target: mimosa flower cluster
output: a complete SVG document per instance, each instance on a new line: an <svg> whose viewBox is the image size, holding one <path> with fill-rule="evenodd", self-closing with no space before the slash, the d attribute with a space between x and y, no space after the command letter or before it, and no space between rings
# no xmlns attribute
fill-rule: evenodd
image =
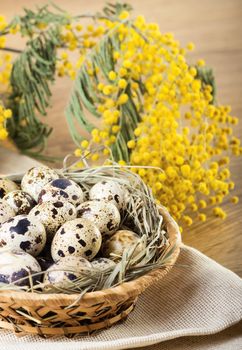
<svg viewBox="0 0 242 350"><path fill-rule="evenodd" d="M11 118L12 116L12 111L9 109L5 109L1 104L0 107L0 141L3 141L7 139L8 135L8 133L6 127L6 123L7 119Z"/></svg>
<svg viewBox="0 0 242 350"><path fill-rule="evenodd" d="M240 155L242 150L239 139L233 135L233 127L239 120L232 114L229 106L218 105L215 94L214 83L202 77L207 70L204 60L190 62L188 53L194 49L194 43L189 43L183 48L171 33L161 33L157 23L147 23L143 15L132 19L128 11L121 10L118 3L114 12L114 7L95 16L79 16L71 18L64 14L54 14L45 7L37 13L32 12L23 17L18 17L13 25L8 26L4 18L0 16L0 31L13 34L19 31L31 40L48 32L49 46L56 45L57 58L54 70L59 77L68 76L75 81L75 87L67 114L67 118L72 136L78 146L74 155L96 162L104 157L123 166L129 166L151 187L158 203L164 205L181 225L191 225L194 219L206 221L208 212L222 219L226 218L226 212L220 207L225 198L233 190L234 184L230 175L229 164L231 155ZM5 86L5 92L10 91L11 57L8 53L0 57L0 87ZM24 101L28 108L35 108L45 114L48 103L41 98L41 94L33 95ZM6 109L0 105L0 140L5 140L8 134L5 121L12 116L11 109ZM90 133L90 139L83 139L74 121ZM28 124L27 114L18 126L18 133L23 124L26 132ZM93 22L85 25L80 23L81 17L89 17ZM58 39L56 43L51 31L55 22ZM0 38L0 48L4 48L6 39L3 34ZM35 19L30 28L28 18L31 14ZM230 195L231 202L237 203L239 198ZM44 59L53 59L53 55L45 54ZM39 89L49 86L40 81ZM38 116L31 110L33 116L39 124ZM91 113L94 117L99 118L98 122L89 117ZM79 166L85 164L80 160ZM40 97L36 103L36 96ZM73 51L78 54L72 55Z"/></svg>
<svg viewBox="0 0 242 350"><path fill-rule="evenodd" d="M12 56L8 53L1 54L0 52L0 142L4 141L7 139L8 135L6 124L7 119L11 118L13 112L9 109L5 109L2 102L1 101L1 97L7 92L9 92L9 82L12 66L11 62ZM1 16L0 17L0 31L5 29L4 28L8 25L7 24L5 17ZM4 36L0 36L0 49L4 48L6 43L6 39Z"/></svg>
<svg viewBox="0 0 242 350"><path fill-rule="evenodd" d="M116 144L120 142L124 132L129 133L130 137L126 144L130 158L123 159L121 151L117 160L120 165L126 165L138 166L132 170L139 174L152 189L159 203L163 204L181 224L191 225L194 219L206 221L206 207L211 205L213 214L218 217L224 219L226 214L220 206L224 199L234 187L234 183L230 180L229 158L232 154L237 155L241 154L240 141L233 135L232 126L238 124L238 119L231 115L231 110L229 106L223 106L213 102L214 97L211 85L204 84L197 76L197 69L205 65L204 61L200 60L193 66L189 65L187 59L189 51L194 49L194 45L190 43L183 49L171 33L161 34L158 25L146 23L143 17L139 15L134 22L134 26L129 26L124 23L105 21L105 25L110 28L116 28L120 44L118 49L113 51L113 59L115 63L115 69L109 71L106 78L102 73L97 86L93 81L93 87L103 102L95 106L102 117L102 127L92 129L91 140L83 140L76 152L77 156L85 155L86 150L98 148L98 145L105 145L104 154L108 155ZM125 123L126 130L121 130L130 111L126 107L131 98L139 115L139 119L135 125ZM89 79L95 80L99 67L93 67L94 72L89 69ZM89 156L95 161L100 157L97 152ZM120 19L128 18L128 13L121 13ZM231 197L231 202L238 202L238 197ZM87 56L85 64L92 66ZM140 90L140 84L143 88L142 96ZM85 58L81 57L81 61L85 62Z"/></svg>

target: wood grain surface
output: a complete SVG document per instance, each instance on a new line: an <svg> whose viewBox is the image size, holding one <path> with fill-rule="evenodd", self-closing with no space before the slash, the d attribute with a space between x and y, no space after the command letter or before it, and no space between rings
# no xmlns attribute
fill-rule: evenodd
<svg viewBox="0 0 242 350"><path fill-rule="evenodd" d="M196 49L191 55L191 62L195 62L199 58L204 58L208 65L214 68L218 89L218 99L220 103L232 105L234 115L239 116L241 123L236 128L236 135L242 138L242 20L242 0L205 0L201 1L195 0L131 0L130 2L135 9L135 14L144 14L147 20L159 23L161 31L174 33L176 37L184 45L191 40L195 43ZM195 247L225 266L242 276L242 204L232 205L226 202L224 206L227 210L228 218L224 221L211 219L205 223L195 224L183 232L183 239L185 243ZM67 102L72 83L67 79L62 79L57 82L53 89L53 102L48 114L48 121L55 129L49 140L48 153L52 155L63 156L75 148L69 135L64 116L64 108ZM16 172L30 166L31 162L18 155L0 149L0 173ZM60 0L56 0L57 4L72 13L94 12L102 7L105 1L99 0ZM40 5L48 2L40 0L10 0L6 1L0 0L0 13L5 14L8 18L20 12L22 7L32 7L36 4ZM234 193L239 196L242 203L242 169L241 158L234 158L231 163L231 169L236 186ZM12 46L21 47L23 43L17 38L9 42Z"/></svg>

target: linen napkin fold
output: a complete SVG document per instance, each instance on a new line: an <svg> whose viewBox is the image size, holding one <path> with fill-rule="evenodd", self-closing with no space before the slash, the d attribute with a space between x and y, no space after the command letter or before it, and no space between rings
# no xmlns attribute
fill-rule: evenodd
<svg viewBox="0 0 242 350"><path fill-rule="evenodd" d="M34 336L17 337L9 331L0 330L0 350L42 350L46 349L65 350L103 350L132 349L139 347L151 346L148 349L194 349L189 346L179 346L180 341L184 344L184 338L171 341L173 339L188 336L204 336L217 333L239 322L242 318L242 280L235 274L204 255L195 249L183 245L177 263L166 277L148 289L139 299L135 309L126 321L89 337L79 337L68 339L64 337L52 338L47 340ZM242 338L238 341L241 345L242 350ZM161 342L165 342L160 345L153 345ZM231 348L237 349L232 343Z"/></svg>

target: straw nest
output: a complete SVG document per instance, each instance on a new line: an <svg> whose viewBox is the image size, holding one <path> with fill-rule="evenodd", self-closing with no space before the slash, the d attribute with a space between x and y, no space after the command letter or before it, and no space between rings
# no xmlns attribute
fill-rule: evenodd
<svg viewBox="0 0 242 350"><path fill-rule="evenodd" d="M138 297L146 288L165 276L174 264L179 254L180 236L178 227L165 208L157 205L150 190L138 176L127 168L114 165L83 169L82 171L74 171L69 168L65 168L60 171L60 175L71 179L80 184L84 192L88 192L91 187L96 183L103 180L109 180L116 181L126 189L128 194L128 199L126 207L122 215L122 227L131 229L139 235L144 248L138 255L134 255L135 246L127 248L119 258L115 266L101 272L93 269L80 278L72 282L64 288L50 287L46 289L43 283L34 284L30 283L28 288L10 284L0 284L0 327L12 330L19 334L38 334L45 337L57 335L73 336L77 334L84 334L109 327L121 320L124 320L133 309ZM12 176L12 180L21 181L21 175ZM34 277L30 275L30 280Z"/></svg>

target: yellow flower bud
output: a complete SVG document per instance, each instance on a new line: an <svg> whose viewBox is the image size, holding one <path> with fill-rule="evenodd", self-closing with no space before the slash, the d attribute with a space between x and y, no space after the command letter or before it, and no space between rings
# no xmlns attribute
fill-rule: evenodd
<svg viewBox="0 0 242 350"><path fill-rule="evenodd" d="M8 119L12 117L12 111L10 109L6 109L3 114L4 116L4 118Z"/></svg>
<svg viewBox="0 0 242 350"><path fill-rule="evenodd" d="M92 161L97 161L99 158L99 154L98 153L94 153L91 157Z"/></svg>
<svg viewBox="0 0 242 350"><path fill-rule="evenodd" d="M116 72L112 71L110 71L108 75L110 80L113 81L115 80L117 76Z"/></svg>
<svg viewBox="0 0 242 350"><path fill-rule="evenodd" d="M144 177L146 174L146 170L144 169L139 169L138 172L139 176Z"/></svg>
<svg viewBox="0 0 242 350"><path fill-rule="evenodd" d="M234 196L230 198L231 203L237 204L239 201L239 197L235 196Z"/></svg>
<svg viewBox="0 0 242 350"><path fill-rule="evenodd" d="M89 146L89 142L87 140L83 140L81 143L81 147L84 149L88 148Z"/></svg>
<svg viewBox="0 0 242 350"><path fill-rule="evenodd" d="M184 177L188 177L190 174L190 166L187 164L183 165L181 167L181 172Z"/></svg>
<svg viewBox="0 0 242 350"><path fill-rule="evenodd" d="M129 12L127 11L122 11L119 16L120 21L121 20L124 20L129 18Z"/></svg>
<svg viewBox="0 0 242 350"><path fill-rule="evenodd" d="M83 26L81 24L77 24L75 27L77 31L81 31L83 28Z"/></svg>
<svg viewBox="0 0 242 350"><path fill-rule="evenodd" d="M128 99L129 99L127 94L121 94L118 99L118 101L117 101L119 105L121 105L127 103Z"/></svg>
<svg viewBox="0 0 242 350"><path fill-rule="evenodd" d="M184 158L180 156L176 157L176 164L178 165L182 165L184 162Z"/></svg>
<svg viewBox="0 0 242 350"><path fill-rule="evenodd" d="M118 87L121 89L125 89L127 86L127 81L124 79L120 79L118 83Z"/></svg>
<svg viewBox="0 0 242 350"><path fill-rule="evenodd" d="M95 128L91 131L91 135L94 136L98 136L100 132L99 131L99 130Z"/></svg>
<svg viewBox="0 0 242 350"><path fill-rule="evenodd" d="M118 163L120 166L125 166L126 164L127 163L123 160L119 160Z"/></svg>
<svg viewBox="0 0 242 350"><path fill-rule="evenodd" d="M61 52L61 59L63 60L67 60L68 59L68 55L67 52L63 52L62 54Z"/></svg>
<svg viewBox="0 0 242 350"><path fill-rule="evenodd" d="M169 178L173 178L176 177L177 174L175 169L173 167L169 166L166 170L166 173Z"/></svg>
<svg viewBox="0 0 242 350"><path fill-rule="evenodd" d="M139 127L134 130L134 134L137 138L138 137L141 135L142 131L143 130Z"/></svg>
<svg viewBox="0 0 242 350"><path fill-rule="evenodd" d="M76 157L80 157L82 154L82 150L80 149L76 149L74 153L74 154Z"/></svg>
<svg viewBox="0 0 242 350"><path fill-rule="evenodd" d="M100 136L93 136L93 141L96 143L100 143L101 139Z"/></svg>
<svg viewBox="0 0 242 350"><path fill-rule="evenodd" d="M195 212L196 210L197 212L198 208L196 204L194 202L191 206L191 210Z"/></svg>
<svg viewBox="0 0 242 350"><path fill-rule="evenodd" d="M131 61L127 60L124 60L123 65L123 67L127 68L131 68L132 64Z"/></svg>
<svg viewBox="0 0 242 350"><path fill-rule="evenodd" d="M206 215L202 213L201 212L198 216L198 219L203 222L206 221Z"/></svg>
<svg viewBox="0 0 242 350"><path fill-rule="evenodd" d="M191 67L190 69L190 73L193 77L196 76L197 72L196 68L195 67Z"/></svg>
<svg viewBox="0 0 242 350"><path fill-rule="evenodd" d="M129 149L133 149L135 146L136 145L134 140L131 140L127 142L127 145Z"/></svg>
<svg viewBox="0 0 242 350"><path fill-rule="evenodd" d="M113 100L109 98L109 99L106 100L105 105L107 108L111 108L115 106L115 104L114 100Z"/></svg>
<svg viewBox="0 0 242 350"><path fill-rule="evenodd" d="M200 200L199 202L199 206L202 210L203 209L207 207L207 204L205 200Z"/></svg>
<svg viewBox="0 0 242 350"><path fill-rule="evenodd" d="M155 185L155 189L159 191L162 187L162 186L161 182L156 182Z"/></svg>
<svg viewBox="0 0 242 350"><path fill-rule="evenodd" d="M184 216L183 219L185 223L187 226L191 226L193 222L192 218L188 216Z"/></svg>
<svg viewBox="0 0 242 350"><path fill-rule="evenodd" d="M108 86L104 86L102 92L103 90L104 95L110 95L112 92L112 86L110 85L106 85Z"/></svg>
<svg viewBox="0 0 242 350"><path fill-rule="evenodd" d="M191 51L194 50L195 46L194 43L190 42L191 43L188 43L186 47L187 47L187 49Z"/></svg>
<svg viewBox="0 0 242 350"><path fill-rule="evenodd" d="M103 155L109 155L110 154L110 150L106 148L103 150Z"/></svg>
<svg viewBox="0 0 242 350"><path fill-rule="evenodd" d="M197 65L200 67L206 66L205 65L205 61L202 59L201 59L197 61Z"/></svg>
<svg viewBox="0 0 242 350"><path fill-rule="evenodd" d="M207 187L206 183L203 182L199 183L198 188L198 189L201 193L206 194L207 192Z"/></svg>
<svg viewBox="0 0 242 350"><path fill-rule="evenodd" d="M112 126L112 132L114 133L118 133L120 129L120 126L119 125L116 125Z"/></svg>
<svg viewBox="0 0 242 350"><path fill-rule="evenodd" d="M159 180L161 181L165 181L166 179L166 174L164 173L160 173L158 176Z"/></svg>
<svg viewBox="0 0 242 350"><path fill-rule="evenodd" d="M120 53L117 51L116 50L113 54L113 58L116 60L118 60L120 57Z"/></svg>
<svg viewBox="0 0 242 350"><path fill-rule="evenodd" d="M103 90L104 86L104 84L103 83L99 83L97 86L98 90L101 91Z"/></svg>
<svg viewBox="0 0 242 350"><path fill-rule="evenodd" d="M0 140L4 140L2 141L6 140L7 136L8 138L8 134L7 130L3 129L0 129Z"/></svg>
<svg viewBox="0 0 242 350"><path fill-rule="evenodd" d="M127 74L127 70L125 68L121 67L119 71L119 76L122 77L126 76Z"/></svg>

